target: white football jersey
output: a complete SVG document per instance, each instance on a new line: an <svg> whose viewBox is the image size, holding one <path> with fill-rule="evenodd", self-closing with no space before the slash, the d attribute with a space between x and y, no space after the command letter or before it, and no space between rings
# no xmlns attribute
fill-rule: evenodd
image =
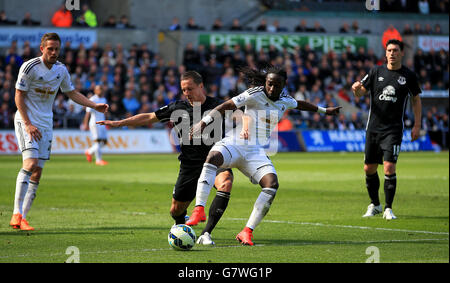
<svg viewBox="0 0 450 283"><path fill-rule="evenodd" d="M289 95L286 89L283 89L279 99L277 101L273 101L267 97L264 91L264 86L251 88L232 98L233 101L238 108L245 106L244 114L248 115L251 119L249 126L249 141L253 141L260 145L266 145L268 142L271 134L277 125L279 121L283 116L284 112L289 109L293 109L297 107L297 101Z"/></svg>
<svg viewBox="0 0 450 283"><path fill-rule="evenodd" d="M58 61L49 69L44 65L42 57L37 57L22 64L19 71L17 82L15 88L27 92L24 101L27 108L27 113L30 120L33 125L39 128L46 129L53 129L53 115L52 106L59 89L63 92L69 92L75 89L71 82L69 74L65 65ZM22 120L22 119L18 110L16 114L18 120Z"/></svg>
<svg viewBox="0 0 450 283"><path fill-rule="evenodd" d="M87 107L86 108L86 112L90 113L90 123L93 124L94 124L99 121L105 120L105 114L101 112L99 112L94 109ZM98 95L94 95L89 99L95 103L102 103L107 104L107 102L106 98L102 97L99 97Z"/></svg>

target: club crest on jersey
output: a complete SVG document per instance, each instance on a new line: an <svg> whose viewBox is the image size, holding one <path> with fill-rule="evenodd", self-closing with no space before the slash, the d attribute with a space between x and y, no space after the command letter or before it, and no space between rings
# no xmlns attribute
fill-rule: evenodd
<svg viewBox="0 0 450 283"><path fill-rule="evenodd" d="M384 81L384 78L382 77L378 77L378 81L380 82Z"/></svg>
<svg viewBox="0 0 450 283"><path fill-rule="evenodd" d="M379 97L379 100L382 101L392 101L394 104L397 100L397 98L395 95L395 89L393 86L389 85L384 88L382 93Z"/></svg>
<svg viewBox="0 0 450 283"><path fill-rule="evenodd" d="M401 76L397 79L399 80L397 80L400 85L404 85L406 82L406 78L402 76Z"/></svg>

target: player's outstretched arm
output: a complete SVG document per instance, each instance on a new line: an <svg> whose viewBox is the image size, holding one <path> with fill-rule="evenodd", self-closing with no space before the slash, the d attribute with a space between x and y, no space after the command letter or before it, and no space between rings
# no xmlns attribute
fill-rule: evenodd
<svg viewBox="0 0 450 283"><path fill-rule="evenodd" d="M110 127L114 127L133 126L131 127L142 126L152 124L158 122L159 122L159 120L154 112L150 113L146 113L138 114L134 116L122 120L114 121L108 120L100 121L96 122L96 124L103 125L112 126Z"/></svg>
<svg viewBox="0 0 450 283"><path fill-rule="evenodd" d="M222 118L226 110L236 110L237 108L234 102L231 99L221 104L216 107L198 123L194 125L191 129L190 135L191 139L193 135L197 135L201 133L205 127L209 124L216 118L220 117L220 119Z"/></svg>
<svg viewBox="0 0 450 283"><path fill-rule="evenodd" d="M100 103L94 103L94 102L90 100L82 94L75 90L74 90L64 93L71 99L75 102L81 105L92 108L99 112L106 113L109 107L108 104Z"/></svg>
<svg viewBox="0 0 450 283"><path fill-rule="evenodd" d="M298 100L297 103L297 107L296 109L304 111L315 112L324 113L322 114L331 115L335 115L339 114L340 110L342 107L341 106L335 107L329 107L325 108L318 106L317 106L306 101L300 100Z"/></svg>

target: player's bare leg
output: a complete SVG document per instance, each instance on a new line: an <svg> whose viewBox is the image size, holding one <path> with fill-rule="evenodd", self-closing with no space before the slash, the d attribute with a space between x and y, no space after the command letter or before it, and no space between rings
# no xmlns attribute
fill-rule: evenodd
<svg viewBox="0 0 450 283"><path fill-rule="evenodd" d="M184 202L178 201L173 198L172 197L172 202L170 210L171 217L175 220L175 224L185 224L185 217L187 213L187 208L191 202L189 201Z"/></svg>

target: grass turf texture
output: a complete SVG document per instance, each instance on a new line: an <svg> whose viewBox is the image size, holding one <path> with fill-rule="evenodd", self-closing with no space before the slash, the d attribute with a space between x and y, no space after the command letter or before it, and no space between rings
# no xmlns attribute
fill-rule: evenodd
<svg viewBox="0 0 450 283"><path fill-rule="evenodd" d="M397 168L398 184L393 210L399 219L391 221L384 220L381 215L369 219L361 218L369 202L364 179L362 153L281 153L271 157L279 176L280 188L268 214L254 232L254 247L240 246L235 237L243 228L260 192L259 186L252 185L244 175L235 169L235 180L228 208L213 233L215 247L195 246L191 252L172 251L167 242L167 236L173 221L169 214L172 190L178 173L178 162L175 154L163 155L115 155L105 156L109 166L101 167L86 163L84 155L52 156L52 160L46 164L36 198L28 218L30 225L35 227L36 231L27 232L14 230L8 226L12 211L16 177L21 165L21 156L0 156L0 262L65 262L73 253L66 254L67 247L74 246L80 251L79 262L197 262L201 263L234 262L254 263L344 262L362 263L375 254L365 250L373 246L379 250L379 262L449 262L449 153L410 153L402 152ZM383 171L380 165L380 199L384 206ZM194 228L198 236L206 223L202 223ZM212 189L207 209L215 194ZM192 204L187 211L192 212Z"/></svg>

